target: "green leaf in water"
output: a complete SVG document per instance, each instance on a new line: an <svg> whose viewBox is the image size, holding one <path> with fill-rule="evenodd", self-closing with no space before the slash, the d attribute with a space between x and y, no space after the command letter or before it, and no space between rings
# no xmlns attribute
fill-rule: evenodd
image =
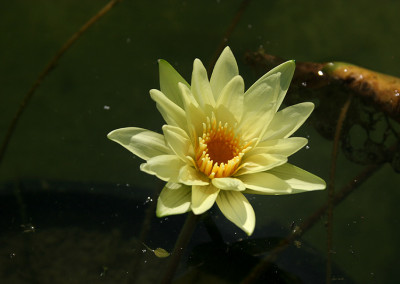
<svg viewBox="0 0 400 284"><path fill-rule="evenodd" d="M166 249L158 248L154 250L147 246L146 244L142 243L146 248L154 253L156 257L162 258L166 258L166 257L170 256L170 253L165 250Z"/></svg>

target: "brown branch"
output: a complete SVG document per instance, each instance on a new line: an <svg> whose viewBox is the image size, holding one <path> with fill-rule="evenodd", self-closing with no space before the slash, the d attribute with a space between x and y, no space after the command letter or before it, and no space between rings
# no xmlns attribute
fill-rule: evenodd
<svg viewBox="0 0 400 284"><path fill-rule="evenodd" d="M8 146L16 127L19 120L22 114L36 90L45 78L54 68L60 59L64 54L81 36L86 30L96 22L103 16L113 7L122 0L111 0L94 16L87 22L74 34L67 41L61 48L47 65L41 73L28 92L24 97L21 102L19 107L10 124L8 128L4 139L0 149L0 166L3 159Z"/></svg>

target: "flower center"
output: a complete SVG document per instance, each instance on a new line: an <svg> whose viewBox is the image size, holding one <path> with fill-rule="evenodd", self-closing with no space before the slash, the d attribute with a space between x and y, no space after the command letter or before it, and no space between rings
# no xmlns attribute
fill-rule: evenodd
<svg viewBox="0 0 400 284"><path fill-rule="evenodd" d="M207 124L203 122L203 135L199 138L199 142L196 151L196 160L199 170L205 174L210 178L228 177L234 174L240 164L242 158L248 147L249 143L244 143L240 138L240 136L236 135L233 128L226 123L223 126L221 121L217 124L215 117L211 121L207 116Z"/></svg>

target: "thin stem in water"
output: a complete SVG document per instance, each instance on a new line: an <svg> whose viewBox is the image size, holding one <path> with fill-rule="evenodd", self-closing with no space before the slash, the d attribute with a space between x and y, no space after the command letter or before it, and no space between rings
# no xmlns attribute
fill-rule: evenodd
<svg viewBox="0 0 400 284"><path fill-rule="evenodd" d="M179 264L182 255L190 239L198 221L200 216L196 215L191 212L189 212L184 225L181 231L175 244L175 246L169 261L166 271L163 276L161 283L163 284L167 284L171 283Z"/></svg>

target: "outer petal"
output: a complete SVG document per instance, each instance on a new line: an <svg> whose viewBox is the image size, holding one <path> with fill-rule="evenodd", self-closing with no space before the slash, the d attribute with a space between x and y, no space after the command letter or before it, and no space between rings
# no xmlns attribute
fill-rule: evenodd
<svg viewBox="0 0 400 284"><path fill-rule="evenodd" d="M188 128L184 110L177 105L169 99L161 92L157 90L153 89L149 91L151 98L156 102L157 108L167 123L168 124L173 126L177 126L187 131Z"/></svg>
<svg viewBox="0 0 400 284"><path fill-rule="evenodd" d="M228 82L232 80L232 78L239 74L238 67L234 56L230 48L226 47L221 54L216 63L211 76L210 83L215 100L219 100L218 99L222 90Z"/></svg>
<svg viewBox="0 0 400 284"><path fill-rule="evenodd" d="M287 163L268 171L272 174L288 183L294 190L293 193L295 193L314 190L318 190L325 189L326 185L325 181L318 177L302 169L288 163Z"/></svg>
<svg viewBox="0 0 400 284"><path fill-rule="evenodd" d="M242 160L242 164L239 170L235 174L235 176L266 171L283 164L287 162L287 157L282 155L271 154L263 153L259 153L254 151L248 152L248 155Z"/></svg>
<svg viewBox="0 0 400 284"><path fill-rule="evenodd" d="M191 90L196 100L203 109L205 109L205 106L208 105L214 107L215 105L215 100L211 88L210 83L208 79L207 72L201 61L199 59L195 59L193 67L192 79L191 84Z"/></svg>
<svg viewBox="0 0 400 284"><path fill-rule="evenodd" d="M242 193L234 191L221 191L218 196L216 201L221 211L226 217L229 220L244 231L249 235L253 233L255 225L255 215L254 211L252 207L248 201Z"/></svg>
<svg viewBox="0 0 400 284"><path fill-rule="evenodd" d="M187 162L187 160L186 156L194 156L194 151L189 137L187 133L179 127L167 125L165 125L162 127L164 134L165 140L168 145L177 156L183 160L181 161Z"/></svg>
<svg viewBox="0 0 400 284"><path fill-rule="evenodd" d="M161 192L158 199L156 213L157 217L162 217L170 215L181 214L190 211L191 197L191 187L180 184L172 183L167 183Z"/></svg>
<svg viewBox="0 0 400 284"><path fill-rule="evenodd" d="M207 185L209 184L209 180L205 175L198 171L193 167L189 165L185 165L180 169L179 176L179 182L184 184L187 185L197 185L202 186Z"/></svg>
<svg viewBox="0 0 400 284"><path fill-rule="evenodd" d="M259 143L253 151L256 152L261 153L276 154L280 155L289 156L293 154L299 150L307 144L308 140L302 137L291 137L291 138L271 140L267 140Z"/></svg>
<svg viewBox="0 0 400 284"><path fill-rule="evenodd" d="M309 116L314 108L314 104L310 102L306 102L298 104L286 108L280 111L275 115L268 128L263 136L262 140L271 139L287 138L299 128L305 121Z"/></svg>
<svg viewBox="0 0 400 284"><path fill-rule="evenodd" d="M242 77L240 75L236 76L230 81L227 84L221 91L221 93L216 104L216 115L218 120L229 123L231 125L235 125L235 123L239 122L242 116L243 110L244 87L244 83Z"/></svg>
<svg viewBox="0 0 400 284"><path fill-rule="evenodd" d="M251 190L246 190L246 193L272 195L288 194L292 193L292 189L289 184L272 174L266 172L262 172L258 173L239 176L244 185Z"/></svg>
<svg viewBox="0 0 400 284"><path fill-rule="evenodd" d="M175 155L160 155L150 159L145 163L141 164L140 169L148 174L155 175L162 180L169 182L176 182L178 181L180 169L186 164Z"/></svg>
<svg viewBox="0 0 400 284"><path fill-rule="evenodd" d="M198 186L196 185L192 186L192 201L191 208L194 214L198 215L203 213L212 207L220 191L220 190L211 184L207 186Z"/></svg>
<svg viewBox="0 0 400 284"><path fill-rule="evenodd" d="M165 94L171 101L183 109L183 102L180 95L180 91L177 83L182 83L189 87L189 84L185 80L167 61L161 59L157 62L159 63L159 68L160 86L161 92Z"/></svg>
<svg viewBox="0 0 400 284"><path fill-rule="evenodd" d="M170 154L172 150L170 150L165 143L164 136L158 133L148 130L140 128L134 127L128 127L114 130L107 135L108 138L118 143L139 157L145 160L161 155Z"/></svg>
<svg viewBox="0 0 400 284"><path fill-rule="evenodd" d="M243 191L246 187L245 186L240 179L227 177L225 178L216 178L212 179L212 184L216 187L223 190Z"/></svg>

